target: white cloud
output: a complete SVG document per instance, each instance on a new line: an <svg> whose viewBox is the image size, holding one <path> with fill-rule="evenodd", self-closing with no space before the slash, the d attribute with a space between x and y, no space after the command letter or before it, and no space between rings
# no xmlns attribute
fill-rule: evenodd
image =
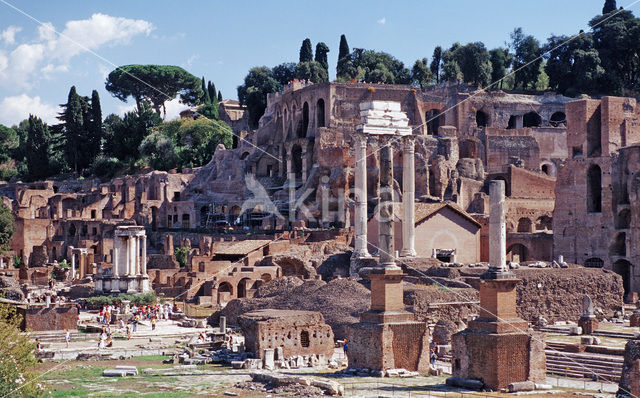
<svg viewBox="0 0 640 398"><path fill-rule="evenodd" d="M59 107L42 102L39 96L31 97L26 94L22 94L17 96L5 97L0 103L0 123L6 125L11 125L16 124L25 119L31 114L40 117L45 122L51 124L57 123L56 115L61 111Z"/></svg>
<svg viewBox="0 0 640 398"><path fill-rule="evenodd" d="M37 84L40 77L51 78L51 73L68 71L70 59L80 54L97 50L101 47L127 44L135 36L142 34L148 36L154 28L151 23L143 20L136 20L96 13L92 15L89 19L68 21L60 35L56 34L54 25L48 22L38 27L38 37L35 41L20 44L5 57L0 52L0 86L11 88L30 88ZM15 34L10 38L15 39Z"/></svg>
<svg viewBox="0 0 640 398"><path fill-rule="evenodd" d="M131 100L130 101L129 103L118 104L117 106L117 110L116 114L121 115L119 116L124 116L124 114L128 112L135 111L136 109L136 105L135 101Z"/></svg>
<svg viewBox="0 0 640 398"><path fill-rule="evenodd" d="M0 40L4 41L5 44L10 45L14 44L15 42L15 35L21 31L23 27L13 26L9 26L9 27L0 33Z"/></svg>
<svg viewBox="0 0 640 398"><path fill-rule="evenodd" d="M106 80L106 79L111 71L113 69L103 64L99 64L98 66L98 70L103 79Z"/></svg>
<svg viewBox="0 0 640 398"><path fill-rule="evenodd" d="M40 69L42 73L44 78L48 79L52 79L53 77L52 75L56 73L67 72L70 68L66 65L55 65L50 63Z"/></svg>
<svg viewBox="0 0 640 398"><path fill-rule="evenodd" d="M63 59L68 59L78 54L89 50L93 51L106 44L111 45L128 44L133 36L140 34L148 36L154 28L151 23L143 20L134 20L121 17L114 17L104 14L98 13L92 15L90 19L82 20L70 21L66 23L65 28L57 38L55 48L55 52L57 56Z"/></svg>
<svg viewBox="0 0 640 398"><path fill-rule="evenodd" d="M186 69L187 69L191 68L194 62L200 58L201 57L197 54L195 54L190 57L189 57L184 65Z"/></svg>
<svg viewBox="0 0 640 398"><path fill-rule="evenodd" d="M382 25L386 24L386 17L384 17L378 20L377 19L377 23Z"/></svg>
<svg viewBox="0 0 640 398"><path fill-rule="evenodd" d="M172 100L165 102L166 112L166 116L165 120L168 121L179 117L179 113L184 110L191 106L180 103L180 98L176 98ZM135 101L132 100L128 103L118 104L116 113L123 117L125 113L137 110L136 107ZM160 110L162 115L162 107Z"/></svg>
<svg viewBox="0 0 640 398"><path fill-rule="evenodd" d="M179 117L179 113L184 110L190 107L179 102L179 97L172 100L165 103L167 113L165 120L169 121L177 117Z"/></svg>

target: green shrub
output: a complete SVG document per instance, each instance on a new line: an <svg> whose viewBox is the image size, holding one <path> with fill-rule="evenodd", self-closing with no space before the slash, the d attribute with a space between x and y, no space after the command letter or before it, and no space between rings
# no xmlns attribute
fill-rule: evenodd
<svg viewBox="0 0 640 398"><path fill-rule="evenodd" d="M87 307L90 309L102 309L103 306L112 305L117 305L124 300L130 301L132 305L138 306L145 305L152 305L156 303L156 298L155 293L151 292L150 293L138 294L127 294L121 293L116 296L95 296L87 298L85 302Z"/></svg>

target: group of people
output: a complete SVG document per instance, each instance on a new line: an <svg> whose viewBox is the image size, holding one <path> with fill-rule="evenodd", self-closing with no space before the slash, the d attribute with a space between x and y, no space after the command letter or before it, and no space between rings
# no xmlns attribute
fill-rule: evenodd
<svg viewBox="0 0 640 398"><path fill-rule="evenodd" d="M64 296L58 296L54 294L49 295L45 294L35 294L35 295L30 292L29 291L26 295L25 299L28 305L35 304L41 304L47 302L47 296L49 296L49 303L55 303L56 305L65 303L70 302L68 298Z"/></svg>
<svg viewBox="0 0 640 398"><path fill-rule="evenodd" d="M112 336L111 329L109 324L108 324L104 326L103 325L98 344L99 349L100 348L109 348L113 346L113 341Z"/></svg>

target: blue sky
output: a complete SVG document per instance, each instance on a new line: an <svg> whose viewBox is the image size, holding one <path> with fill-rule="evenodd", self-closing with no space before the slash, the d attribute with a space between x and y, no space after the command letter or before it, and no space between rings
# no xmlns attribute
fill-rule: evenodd
<svg viewBox="0 0 640 398"><path fill-rule="evenodd" d="M455 42L483 41L488 48L503 46L514 28L519 27L544 42L551 34L573 34L587 27L588 20L601 12L604 0L504 0L394 1L223 1L130 1L120 0L100 1L0 0L0 123L11 125L34 113L51 123L73 84L80 94L89 96L94 88L99 90L104 114L121 113L134 107L132 101L124 103L112 97L104 88L105 77L116 66L128 64L170 64L182 66L195 75L214 82L225 98L237 98L236 89L252 66L273 66L283 62L297 62L301 41L308 36L314 45L321 40L329 46L330 77L334 78L339 38L344 32L351 48L357 47L388 52L410 67L416 59L430 56L436 44L446 47ZM168 106L169 117L174 116L183 106L176 102ZM46 25L41 25L10 6L10 4ZM72 41L54 34L51 28L70 37ZM618 1L618 6L627 6L635 0ZM630 8L636 14L640 3Z"/></svg>

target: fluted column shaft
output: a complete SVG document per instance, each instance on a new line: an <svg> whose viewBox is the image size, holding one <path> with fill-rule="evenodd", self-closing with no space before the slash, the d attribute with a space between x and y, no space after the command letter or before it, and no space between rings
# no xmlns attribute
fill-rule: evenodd
<svg viewBox="0 0 640 398"><path fill-rule="evenodd" d="M403 232L402 239L403 247L401 252L401 256L416 256L415 245L415 173L414 158L415 154L414 141L412 137L405 137L403 144L403 219L402 226Z"/></svg>

